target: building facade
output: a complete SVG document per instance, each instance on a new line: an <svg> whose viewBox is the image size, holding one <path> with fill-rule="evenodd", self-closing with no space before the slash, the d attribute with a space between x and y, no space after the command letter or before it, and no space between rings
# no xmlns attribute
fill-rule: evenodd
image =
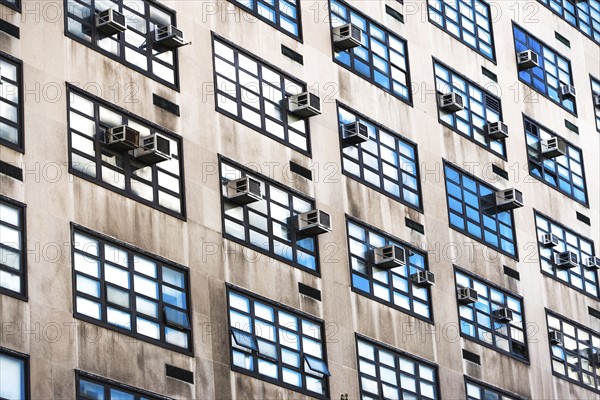
<svg viewBox="0 0 600 400"><path fill-rule="evenodd" d="M438 399L591 399L600 397L600 295L598 284L600 225L600 6L599 0L547 0L513 1L455 0L310 1L0 0L0 399L223 399L227 398Z"/></svg>

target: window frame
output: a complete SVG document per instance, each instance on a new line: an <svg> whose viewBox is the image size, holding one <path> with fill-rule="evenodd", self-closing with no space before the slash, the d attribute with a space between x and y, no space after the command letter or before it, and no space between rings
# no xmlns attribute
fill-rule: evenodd
<svg viewBox="0 0 600 400"><path fill-rule="evenodd" d="M146 400L174 400L171 398L154 393L153 393L144 389L134 387L127 384L123 383L78 369L75 369L75 385L76 399L80 399L80 381L81 379L104 386L105 393L111 389L125 390L134 396L136 400L139 400L141 395ZM104 397L107 399L110 397Z"/></svg>
<svg viewBox="0 0 600 400"><path fill-rule="evenodd" d="M0 0L0 4L1 4L20 13L22 8L21 1L22 0L15 0L15 3L12 3L6 0Z"/></svg>
<svg viewBox="0 0 600 400"><path fill-rule="evenodd" d="M0 203L4 203L11 207L19 209L21 242L20 261L20 269L19 274L21 277L21 292L19 293L11 291L1 286L0 287L0 294L9 296L23 301L28 302L28 287L27 274L28 266L27 257L28 253L27 248L27 218L26 211L27 205L25 204L0 194ZM15 271L7 267L0 269L14 273Z"/></svg>
<svg viewBox="0 0 600 400"><path fill-rule="evenodd" d="M527 153L528 171L529 175L549 187L582 205L589 209L590 207L584 159L583 150L562 136L557 134L532 118L523 114L524 133ZM546 175L546 169L544 161L538 164L532 162L532 158L529 152L531 146L527 142L528 132L526 126L526 121L534 125L539 129L543 130L555 137L557 137L565 141L567 145L574 148L579 151L581 159L580 163L582 171L582 175L584 186L584 193L586 198L586 202L583 202L572 195L561 189L559 183L555 187L542 178ZM542 177L539 177L531 173L532 164L542 168ZM574 187L572 179L569 182L571 188ZM569 175L573 174L572 170L569 168ZM540 157L543 157L540 150Z"/></svg>
<svg viewBox="0 0 600 400"><path fill-rule="evenodd" d="M393 130L346 105L337 100L336 101L338 133L340 146L340 155L341 171L343 175L402 204L419 212L424 214L424 210L419 153L419 149L418 144ZM396 141L403 142L414 149L415 155L414 160L416 175L419 204L418 207L405 200L403 196L397 197L386 191L381 187L378 187L370 183L365 179L354 175L346 171L343 165L345 157L343 150L344 150L343 130L339 123L340 109L352 114L360 119L365 121L374 126L377 131L382 131L394 137ZM361 175L365 168L362 155L364 151L359 147L360 159L360 167ZM382 166L383 160L378 156L378 164L381 172L377 175L382 179L384 175L382 171ZM402 181L402 176L397 182L401 192L405 186ZM380 147L381 141L373 139ZM352 146L360 146L360 144ZM400 169L400 162L398 169Z"/></svg>
<svg viewBox="0 0 600 400"><path fill-rule="evenodd" d="M453 275L455 291L455 296L456 302L460 337L467 340L523 363L527 365L531 365L531 360L530 347L528 343L529 334L527 328L526 314L525 310L524 297L500 286L487 279L454 264L453 267ZM469 279L476 281L488 287L489 290L493 289L501 293L505 296L509 296L515 298L520 302L523 331L523 341L527 355L526 358L521 358L514 354L481 340L477 337L470 336L462 332L461 324L462 320L460 313L460 309L461 305L458 301L458 295L457 290L459 287L456 274L460 273L469 277ZM488 333L496 337L493 326L493 311L489 313L492 327ZM512 348L513 339L511 335L507 334L509 345ZM481 325L472 321L476 329ZM506 324L510 330L510 322Z"/></svg>
<svg viewBox="0 0 600 400"><path fill-rule="evenodd" d="M496 387L473 377L466 375L464 377L465 388L465 392L468 400L469 400L468 389L468 383L478 386L485 390L491 391L503 397L502 400L528 400L527 398L522 396L515 393L510 392L504 389ZM485 398L480 399L485 400Z"/></svg>
<svg viewBox="0 0 600 400"><path fill-rule="evenodd" d="M15 66L17 75L17 79L16 86L19 92L18 104L16 106L18 114L17 123L17 143L13 143L6 140L7 139L0 138L0 145L11 149L23 154L25 153L25 130L24 107L25 98L24 91L24 85L23 62L19 59L3 51L0 51L0 59ZM6 3L0 3L1 5Z"/></svg>
<svg viewBox="0 0 600 400"><path fill-rule="evenodd" d="M71 222L70 227L70 240L71 274L72 290L73 318L138 340L142 342L192 357L194 356L193 304L190 271L188 267L107 235L90 229L81 225ZM74 264L75 256L75 233L80 233L91 237L97 240L102 244L108 244L125 249L129 253L134 253L166 265L170 268L183 273L189 325L188 334L188 349L170 344L160 339L155 339L136 332L132 326L129 330L110 323L104 319L108 305L105 295L95 300L101 307L101 319L97 319L78 312L76 307L77 291L76 279L77 271ZM163 309L158 309L161 333L168 325L164 316L164 301L161 296L157 303L163 306ZM107 282L103 273L101 278L97 279L100 284L100 291L104 293ZM131 288L127 289L131 305L131 298L136 296L132 284ZM128 270L133 278L134 271L133 267L128 267ZM132 320L137 313L132 309L131 314ZM105 264L99 262L99 269ZM160 286L162 281L158 281Z"/></svg>
<svg viewBox="0 0 600 400"><path fill-rule="evenodd" d="M397 305L392 301L387 302L371 293L367 293L355 287L352 276L354 272L351 261L352 254L350 248L350 234L348 228L348 223L353 223L360 226L364 229L375 233L386 238L386 240L396 242L404 247L407 257L409 252L419 253L424 259L424 267L423 271L431 271L427 253L405 241L395 236L356 218L347 214L345 219L346 239L346 243L348 250L348 263L350 284L350 288L352 292L413 317L430 324L434 324L434 313L431 287L425 287L428 294L429 311L430 317L428 318L409 309L403 308ZM371 289L374 281L372 270L374 266L371 260L367 260L367 266L370 274L368 279ZM406 296L409 297L411 307L413 304L413 293L411 289ZM386 271L391 282L392 280L392 270ZM407 275L408 285L413 285L410 279L410 273ZM394 293L394 288L390 283L389 291Z"/></svg>
<svg viewBox="0 0 600 400"><path fill-rule="evenodd" d="M298 17L296 22L298 26L298 36L293 35L292 33L284 29L279 25L262 16L257 10L250 9L240 4L238 0L226 0L228 1L240 9L248 13L254 17L264 22L288 36L302 44L303 42L302 16L301 7L301 2L302 1L298 0L296 5ZM276 12L277 19L280 19L279 12ZM279 0L274 3L278 6Z"/></svg>
<svg viewBox="0 0 600 400"><path fill-rule="evenodd" d="M593 103L593 96L595 95L600 96L600 79L596 78L590 74L590 81L592 96L592 109L595 117L596 129L599 133L600 131L600 108L596 108ZM594 84L598 85L598 92L594 91Z"/></svg>
<svg viewBox="0 0 600 400"><path fill-rule="evenodd" d="M169 82L148 71L141 68L132 63L126 61L124 55L118 56L110 52L105 50L96 44L97 34L91 35L92 41L88 42L80 38L69 30L68 24L69 14L69 7L68 2L72 0L64 0L63 4L64 8L63 16L64 22L64 35L70 39L91 49L146 77L180 93L180 87L179 62L178 49L168 50L173 52L173 61L174 83ZM155 0L140 0L145 4L151 5L160 9L164 12L172 15L172 25L177 26L177 14L175 10L168 7L162 2ZM120 5L124 4L127 0L115 0ZM91 32L96 32L94 27ZM145 59L149 60L147 54ZM146 35L150 35L149 31Z"/></svg>
<svg viewBox="0 0 600 400"><path fill-rule="evenodd" d="M560 13L551 7L550 4L546 4L546 2L542 0L538 0L545 8L549 10L554 14L559 16L562 20L566 22L571 26L576 29L586 37L600 46L600 38L597 40L591 35L586 32L580 27L581 25L580 11L579 10L578 4L574 4L575 14L575 25L571 22L565 17L564 2L560 5L561 11ZM600 30L597 34L600 36ZM592 27L593 23L589 25ZM563 0L568 1L570 0Z"/></svg>
<svg viewBox="0 0 600 400"><path fill-rule="evenodd" d="M69 174L109 190L122 196L183 221L187 221L187 214L185 184L185 163L183 145L183 137L172 131L90 93L67 83L66 101L67 109L67 135ZM179 179L179 196L181 212L179 213L158 204L158 200L151 202L133 193L131 188L122 190L99 179L97 175L93 177L73 168L73 154L80 156L81 151L73 148L71 135L72 131L70 113L72 109L70 100L72 92L94 103L94 114L97 106L102 106L151 128L178 143ZM94 155L95 159L94 163L96 171L104 165L102 161L102 153ZM98 141L102 150L102 143L97 131L95 135L92 139L95 154ZM131 174L125 169L123 173L126 180L131 180ZM152 185L153 190L158 190L158 179ZM96 125L100 124L98 115L94 115L94 121ZM89 155L86 159L92 164Z"/></svg>
<svg viewBox="0 0 600 400"><path fill-rule="evenodd" d="M30 399L31 393L31 382L30 359L30 355L23 353L4 347L0 346L0 354L11 358L20 360L23 362L24 376L24 399Z"/></svg>
<svg viewBox="0 0 600 400"><path fill-rule="evenodd" d="M272 307L276 311L283 311L298 317L298 319L305 319L321 327L321 347L323 355L321 361L329 368L327 353L327 334L325 321L312 315L284 304L255 293L236 285L226 282L225 286L227 299L226 304L227 318L228 348L230 370L286 389L318 399L329 399L330 391L330 376L324 375L323 379L325 395L321 396L316 393L304 388L285 383L282 379L274 379L264 375L259 374L258 371L252 371L235 366L233 360L233 349L232 328L230 316L230 311L232 308L230 302L230 293L236 293L247 298L253 302L258 301L266 304ZM251 321L255 323L255 314L252 310L255 308L251 304ZM277 349L278 353L282 345L278 340L277 342L273 342ZM278 373L282 364L281 360L277 360ZM304 370L301 374L303 383L305 380L306 372ZM302 348L299 353L303 355L306 354ZM301 365L307 361L301 360ZM279 323L274 326L278 329ZM256 350L252 350L253 355ZM257 360L260 357L256 355Z"/></svg>

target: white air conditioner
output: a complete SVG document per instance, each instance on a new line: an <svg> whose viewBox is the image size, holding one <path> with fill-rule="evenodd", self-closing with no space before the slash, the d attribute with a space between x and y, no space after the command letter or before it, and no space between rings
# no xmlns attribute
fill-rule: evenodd
<svg viewBox="0 0 600 400"><path fill-rule="evenodd" d="M478 301L478 294L476 290L472 288L468 287L464 287L457 290L459 303L465 305L474 303Z"/></svg>
<svg viewBox="0 0 600 400"><path fill-rule="evenodd" d="M541 141L541 147L542 155L547 158L554 158L562 156L567 154L567 144L565 140L556 136L546 140Z"/></svg>
<svg viewBox="0 0 600 400"><path fill-rule="evenodd" d="M297 215L297 228L303 235L310 236L314 236L332 231L331 218L329 214L317 209Z"/></svg>
<svg viewBox="0 0 600 400"><path fill-rule="evenodd" d="M183 32L179 29L172 25L166 25L164 26L156 26L154 33L154 45L162 49L166 50L170 50L190 44L190 43L184 40Z"/></svg>
<svg viewBox="0 0 600 400"><path fill-rule="evenodd" d="M507 308L500 308L494 311L493 310L493 315L497 321L503 323L507 323L513 320L513 312L511 309Z"/></svg>
<svg viewBox="0 0 600 400"><path fill-rule="evenodd" d="M236 203L242 205L262 200L261 187L261 182L251 177L247 176L236 180L229 181L227 184L227 198Z"/></svg>
<svg viewBox="0 0 600 400"><path fill-rule="evenodd" d="M520 71L540 66L539 65L539 55L532 50L527 50L517 54L518 64L518 70Z"/></svg>
<svg viewBox="0 0 600 400"><path fill-rule="evenodd" d="M541 241L542 246L546 248L556 247L559 243L559 239L555 234L549 233L547 233L542 236Z"/></svg>
<svg viewBox="0 0 600 400"><path fill-rule="evenodd" d="M509 134L508 130L508 126L501 121L496 122L487 124L487 134L490 139L503 139L508 138Z"/></svg>
<svg viewBox="0 0 600 400"><path fill-rule="evenodd" d="M598 109L600 109L600 94L598 95L594 95L593 101L594 103L594 107Z"/></svg>
<svg viewBox="0 0 600 400"><path fill-rule="evenodd" d="M368 127L364 124L356 120L355 122L343 125L343 142L353 145L363 143L369 140L369 136Z"/></svg>
<svg viewBox="0 0 600 400"><path fill-rule="evenodd" d="M576 91L575 87L569 84L565 84L560 87L560 94L562 99L575 99L576 95Z"/></svg>
<svg viewBox="0 0 600 400"><path fill-rule="evenodd" d="M563 336L562 332L555 330L550 330L549 333L549 340L551 344L558 345L562 344L563 340Z"/></svg>
<svg viewBox="0 0 600 400"><path fill-rule="evenodd" d="M441 95L440 98L440 108L444 111L452 113L453 112L459 111L464 109L464 104L462 96L460 94L453 92Z"/></svg>
<svg viewBox="0 0 600 400"><path fill-rule="evenodd" d="M577 254L571 251L567 251L555 254L555 266L560 269L568 269L572 268L579 267L578 257Z"/></svg>
<svg viewBox="0 0 600 400"><path fill-rule="evenodd" d="M107 36L111 36L127 30L126 21L125 16L119 12L111 8L100 12L95 15L95 25L97 30L103 34Z"/></svg>
<svg viewBox="0 0 600 400"><path fill-rule="evenodd" d="M361 29L357 26L352 24L347 24L333 28L333 40L336 50L347 50L361 45L362 37L362 33Z"/></svg>
<svg viewBox="0 0 600 400"><path fill-rule="evenodd" d="M134 150L134 157L139 160L147 164L154 164L171 159L170 146L170 140L161 134L155 133L151 135L140 139L140 147Z"/></svg>
<svg viewBox="0 0 600 400"><path fill-rule="evenodd" d="M598 257L593 256L586 259L584 264L586 268L591 269L600 269L600 258Z"/></svg>
<svg viewBox="0 0 600 400"><path fill-rule="evenodd" d="M514 188L510 188L512 189L500 190L495 193L496 207L497 209L505 211L523 207L523 197L522 192Z"/></svg>
<svg viewBox="0 0 600 400"><path fill-rule="evenodd" d="M110 128L105 131L105 142L113 149L119 151L127 151L135 149L139 147L139 141L140 133L136 130L126 125L119 126Z"/></svg>
<svg viewBox="0 0 600 400"><path fill-rule="evenodd" d="M433 272L429 271L421 270L423 271L418 271L418 272L411 275L410 277L414 284L418 286L431 286L435 285L435 276Z"/></svg>
<svg viewBox="0 0 600 400"><path fill-rule="evenodd" d="M406 253L405 249L396 245L389 245L381 247L374 249L374 261L375 265L379 268L385 269L394 268L406 265Z"/></svg>
<svg viewBox="0 0 600 400"><path fill-rule="evenodd" d="M321 114L321 102L319 97L309 92L304 92L297 95L292 96L288 98L288 110L295 115L301 118L306 118L314 116Z"/></svg>

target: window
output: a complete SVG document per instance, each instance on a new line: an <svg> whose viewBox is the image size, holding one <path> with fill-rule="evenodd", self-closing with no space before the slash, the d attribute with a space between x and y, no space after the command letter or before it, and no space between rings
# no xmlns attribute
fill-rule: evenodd
<svg viewBox="0 0 600 400"><path fill-rule="evenodd" d="M600 333L599 333L546 309L548 332L557 331L563 335L560 341L550 342L551 361L553 374L566 380L577 384L600 394L600 372L598 363L600 351Z"/></svg>
<svg viewBox="0 0 600 400"><path fill-rule="evenodd" d="M485 2L480 0L428 0L429 21L434 24L490 60L495 60L490 6Z"/></svg>
<svg viewBox="0 0 600 400"><path fill-rule="evenodd" d="M462 336L500 352L511 356L522 361L528 361L528 353L526 341L526 326L523 308L522 298L484 280L476 277L461 269L455 268L456 288L471 288L477 292L477 301L469 304L459 304L459 311L460 331ZM500 316L503 310L510 310L511 320L502 320Z"/></svg>
<svg viewBox="0 0 600 400"><path fill-rule="evenodd" d="M228 42L213 34L215 94L217 111L236 120L265 135L307 155L310 151L308 119L302 119L287 112L286 100L289 96L301 93L306 91L306 84L259 60Z"/></svg>
<svg viewBox="0 0 600 400"><path fill-rule="evenodd" d="M343 169L344 173L358 180L366 185L418 210L422 209L416 144L405 139L354 111L344 106L338 105L338 120L341 139L343 145L342 156ZM345 125L358 121L368 127L369 141L356 145L347 145L344 141Z"/></svg>
<svg viewBox="0 0 600 400"><path fill-rule="evenodd" d="M563 85L573 85L572 75L570 61L559 54L539 40L513 23L513 29L515 44L515 49L517 53L532 49L538 56L539 60L539 66L519 71L519 80L571 113L576 115L576 107L575 100L571 98L562 98L560 92Z"/></svg>
<svg viewBox="0 0 600 400"><path fill-rule="evenodd" d="M360 46L344 51L333 51L336 62L407 103L412 105L412 95L410 89L410 81L407 42L382 26L374 22L356 10L340 0L330 0L330 16L332 28L351 23L362 30L362 42Z"/></svg>
<svg viewBox="0 0 600 400"><path fill-rule="evenodd" d="M313 237L299 237L294 228L294 218L297 214L314 210L314 201L292 189L287 188L255 173L250 172L233 161L221 158L221 175L223 202L223 227L224 237L242 244L260 252L301 269L314 273L318 272L317 238ZM244 177L249 176L259 181L261 185L262 200L244 205L237 204L227 199L227 182Z"/></svg>
<svg viewBox="0 0 600 400"><path fill-rule="evenodd" d="M0 347L0 399L25 400L29 399L29 356L15 352L6 348Z"/></svg>
<svg viewBox="0 0 600 400"><path fill-rule="evenodd" d="M7 6L8 7L20 12L21 8L21 0L0 0L0 4L3 4Z"/></svg>
<svg viewBox="0 0 600 400"><path fill-rule="evenodd" d="M154 400L169 400L168 398L161 396L114 381L103 378L81 371L76 371L77 389L77 400Z"/></svg>
<svg viewBox="0 0 600 400"><path fill-rule="evenodd" d="M158 2L149 0L65 0L65 28L67 36L100 52L174 89L178 86L177 65L177 50L159 52L153 48L154 33L156 26L176 25L174 12L162 6ZM125 15L127 31L111 36L104 35L95 28L94 19L95 13L111 8Z"/></svg>
<svg viewBox="0 0 600 400"><path fill-rule="evenodd" d="M300 0L280 0L276 1L270 0L229 0L233 3L241 7L260 19L275 27L288 35L297 39L301 39L301 23Z"/></svg>
<svg viewBox="0 0 600 400"><path fill-rule="evenodd" d="M134 250L128 245L117 243L98 234L75 226L73 232L73 280L75 304L75 314L77 318L183 353L190 354L192 350L188 286L188 273L186 269L147 253Z"/></svg>
<svg viewBox="0 0 600 400"><path fill-rule="evenodd" d="M489 93L479 86L438 61L434 60L434 68L436 89L438 96L454 92L460 95L463 99L464 109L451 113L439 109L438 113L440 122L454 131L501 157L506 158L505 139L493 140L487 134L487 124L502 121L501 99Z"/></svg>
<svg viewBox="0 0 600 400"><path fill-rule="evenodd" d="M0 292L6 294L22 299L26 299L26 272L25 217L25 205L16 202L3 196L0 196Z"/></svg>
<svg viewBox="0 0 600 400"><path fill-rule="evenodd" d="M437 368L434 364L399 351L388 346L357 335L358 368L361 394L361 399L365 400L386 399L409 399L422 400L439 398Z"/></svg>
<svg viewBox="0 0 600 400"><path fill-rule="evenodd" d="M570 24L576 27L587 36L594 41L600 44L600 1L596 0L575 1L569 0L538 0Z"/></svg>
<svg viewBox="0 0 600 400"><path fill-rule="evenodd" d="M482 242L511 257L516 259L516 235L514 229L514 223L512 211L503 211L497 210L492 206L488 205L488 196L493 196L496 189L471 176L467 173L445 162L445 176L450 226L468 236Z"/></svg>
<svg viewBox="0 0 600 400"><path fill-rule="evenodd" d="M70 172L84 179L92 181L105 187L173 215L182 218L184 214L184 195L181 138L150 122L127 112L83 91L70 87L68 108L70 161ZM149 165L133 157L132 152L122 152L111 149L105 142L105 131L109 128L121 125L126 125L140 132L140 139L155 133L163 135L169 142L170 159L156 164Z"/></svg>
<svg viewBox="0 0 600 400"><path fill-rule="evenodd" d="M581 150L568 142L567 143L567 154L554 158L547 158L543 156L541 146L541 141L558 136L533 120L525 117L524 122L527 145L529 168L530 174L584 205L588 205L583 163L583 155Z"/></svg>
<svg viewBox="0 0 600 400"><path fill-rule="evenodd" d="M0 52L0 144L14 149L18 151L23 151L23 108L22 81L22 62L5 53Z"/></svg>
<svg viewBox="0 0 600 400"><path fill-rule="evenodd" d="M241 289L228 285L228 306L232 369L301 393L320 398L328 398L328 378L330 374L327 365L325 347L325 330L322 322L308 315L251 294Z"/></svg>
<svg viewBox="0 0 600 400"><path fill-rule="evenodd" d="M598 280L596 270L585 268L583 264L587 259L595 255L593 242L579 235L573 231L543 215L536 212L535 216L538 242L538 246L541 268L543 273L554 278L563 283L581 292L597 298L598 294ZM577 255L578 267L566 269L557 268L554 261L555 255L566 251L571 251ZM542 238L547 232L556 235L558 239L558 244L554 247L543 247Z"/></svg>
<svg viewBox="0 0 600 400"><path fill-rule="evenodd" d="M410 276L416 272L428 269L426 254L408 246L399 240L354 219L347 219L348 242L352 281L352 288L356 292L401 310L417 317L428 321L432 321L431 308L431 294L428 287L421 287L412 283ZM407 265L389 269L381 269L376 267L374 263L374 249L392 244L403 248L407 257Z"/></svg>
<svg viewBox="0 0 600 400"><path fill-rule="evenodd" d="M592 100L600 102L600 80L593 78L591 78L592 94L594 99ZM596 125L596 129L600 132L600 106L596 105L596 102L594 105L594 109ZM598 98L598 100L595 99Z"/></svg>
<svg viewBox="0 0 600 400"><path fill-rule="evenodd" d="M477 381L469 377L465 377L465 381L467 396L467 400L525 400L525 398L505 391Z"/></svg>

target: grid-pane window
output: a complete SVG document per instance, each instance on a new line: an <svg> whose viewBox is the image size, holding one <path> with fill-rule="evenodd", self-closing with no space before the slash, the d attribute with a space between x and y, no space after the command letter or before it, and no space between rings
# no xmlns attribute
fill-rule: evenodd
<svg viewBox="0 0 600 400"><path fill-rule="evenodd" d="M367 185L417 209L422 209L420 191L417 152L417 146L355 112L346 107L338 106L338 120L341 139L343 144L342 159L344 172ZM366 142L354 145L348 145L344 140L348 127L357 121L367 129L369 138Z"/></svg>
<svg viewBox="0 0 600 400"><path fill-rule="evenodd" d="M252 13L256 17L273 25L283 32L295 38L299 39L301 36L300 13L300 0L228 0L233 3Z"/></svg>
<svg viewBox="0 0 600 400"><path fill-rule="evenodd" d="M143 0L65 0L65 10L67 22L67 36L72 38L97 50L154 79L173 87L178 86L177 67L177 57L176 50L167 51L154 46L155 29L160 26L175 25L175 16L173 12L160 6L157 1ZM127 28L124 32L109 36L104 34L97 29L94 22L96 13L109 9L113 9L124 15Z"/></svg>
<svg viewBox="0 0 600 400"><path fill-rule="evenodd" d="M522 360L528 360L525 325L522 299L498 287L494 286L463 271L456 269L455 274L457 289L466 288L474 289L477 294L477 301L467 304L459 303L459 318L461 335L481 344L491 347L500 352L508 354ZM506 315L510 315L510 319L503 319Z"/></svg>
<svg viewBox="0 0 600 400"><path fill-rule="evenodd" d="M75 313L77 317L116 330L120 332L182 352L190 353L191 349L191 326L189 304L188 274L186 270L147 254L136 251L124 244L120 244L76 228L73 233L73 274L75 298Z"/></svg>
<svg viewBox="0 0 600 400"><path fill-rule="evenodd" d="M412 101L410 89L410 81L407 42L382 26L374 22L356 10L340 0L330 0L330 16L332 28L351 23L362 30L362 41L360 46L351 49L340 51L334 51L335 60L342 65L381 88L408 103Z"/></svg>
<svg viewBox="0 0 600 400"><path fill-rule="evenodd" d="M428 0L428 4L429 18L432 23L438 26L448 33L461 41L487 58L493 60L495 59L490 10L489 6L486 2L479 0Z"/></svg>
<svg viewBox="0 0 600 400"><path fill-rule="evenodd" d="M524 398L520 396L509 394L503 390L489 386L465 377L466 390L467 396L467 400L524 400Z"/></svg>
<svg viewBox="0 0 600 400"><path fill-rule="evenodd" d="M361 399L365 400L388 399L398 399L431 400L439 398L437 369L434 365L415 358L389 347L363 338L357 337L358 365Z"/></svg>
<svg viewBox="0 0 600 400"><path fill-rule="evenodd" d="M567 153L562 156L551 158L545 157L542 152L542 141L558 136L557 135L531 119L525 117L524 122L526 136L529 166L530 174L539 179L563 193L583 204L587 204L586 186L583 165L583 152L577 147L566 141Z"/></svg>
<svg viewBox="0 0 600 400"><path fill-rule="evenodd" d="M298 214L314 210L314 201L292 190L249 171L233 162L222 159L220 163L223 201L224 234L225 238L236 241L275 258L299 268L313 272L318 271L317 240L315 237L303 237L295 230L295 218ZM244 177L251 177L260 183L262 199L248 204L242 205L228 199L228 182L236 180Z"/></svg>
<svg viewBox="0 0 600 400"><path fill-rule="evenodd" d="M12 148L19 149L23 149L23 135L22 131L23 127L23 97L21 92L22 78L22 64L15 59L0 52L0 143Z"/></svg>
<svg viewBox="0 0 600 400"><path fill-rule="evenodd" d="M300 81L257 59L250 54L215 36L213 40L216 102L217 110L222 113L276 140L305 153L310 152L308 120L300 118L288 112L285 103L288 97L306 91L306 85Z"/></svg>
<svg viewBox="0 0 600 400"><path fill-rule="evenodd" d="M25 211L24 207L0 196L0 291L4 293L21 297L25 296L26 289L25 274L26 263L25 262L25 231L24 229L25 219L24 215Z"/></svg>
<svg viewBox="0 0 600 400"><path fill-rule="evenodd" d="M494 153L501 156L506 157L505 139L492 139L488 136L486 124L502 121L501 100L485 91L481 87L439 62L435 61L434 66L436 89L438 96L453 92L459 94L463 100L464 108L456 112L449 112L439 109L439 117L442 123L463 136Z"/></svg>
<svg viewBox="0 0 600 400"><path fill-rule="evenodd" d="M548 332L550 339L550 348L552 368L553 373L569 381L576 383L600 394L600 333L583 326L562 316L547 311L547 318ZM562 335L556 335L555 331Z"/></svg>
<svg viewBox="0 0 600 400"><path fill-rule="evenodd" d="M446 163L445 168L445 176L450 226L455 229L492 247L512 257L516 257L516 237L514 229L514 221L512 211L502 211L495 208L491 199L496 190L461 170Z"/></svg>
<svg viewBox="0 0 600 400"><path fill-rule="evenodd" d="M234 370L319 398L328 398L328 378L330 374L327 366L325 350L325 331L322 322L288 308L229 286L228 291L228 305L231 351L231 362Z"/></svg>
<svg viewBox="0 0 600 400"><path fill-rule="evenodd" d="M425 254L380 231L368 227L355 220L348 219L347 223L349 254L352 279L352 288L357 292L427 320L431 320L431 294L429 288L416 285L412 281L410 276L418 272L428 269L427 259ZM393 268L378 268L374 261L374 255L375 249L390 245L395 245L405 250L407 261L406 265Z"/></svg>
<svg viewBox="0 0 600 400"><path fill-rule="evenodd" d="M183 215L183 187L181 153L181 139L169 133L152 123L142 119L86 93L70 88L69 93L68 115L69 127L70 161L70 171L76 175L95 182L110 189L174 215ZM112 148L107 142L106 129L126 125L139 132L141 140L154 134L158 134L169 142L169 159L150 164L133 156L134 151L123 151Z"/></svg>
<svg viewBox="0 0 600 400"><path fill-rule="evenodd" d="M571 0L538 0L543 4L550 8L553 12L557 14L570 24L576 27L587 36L599 44L600 44L600 0L587 0L583 1Z"/></svg>
<svg viewBox="0 0 600 400"><path fill-rule="evenodd" d="M595 102L600 102L600 80L592 78L591 77L591 82L592 92L594 104L594 108L596 127L597 130L600 131L600 106L599 104Z"/></svg>
<svg viewBox="0 0 600 400"><path fill-rule="evenodd" d="M570 61L549 47L538 39L516 25L513 25L513 32L516 52L519 53L529 50L534 51L538 56L539 66L519 71L519 80L543 95L566 110L574 114L576 113L576 106L574 98L566 97L561 96L561 88L565 85L573 85L572 71Z"/></svg>
<svg viewBox="0 0 600 400"><path fill-rule="evenodd" d="M15 400L28 400L29 396L28 391L29 391L27 379L28 379L28 360L27 356L21 355L9 350L0 347L0 399Z"/></svg>
<svg viewBox="0 0 600 400"><path fill-rule="evenodd" d="M168 398L150 393L144 390L139 389L120 383L79 371L77 371L77 400L169 400Z"/></svg>
<svg viewBox="0 0 600 400"><path fill-rule="evenodd" d="M20 11L21 7L21 0L0 0L0 4L3 4L18 11Z"/></svg>
<svg viewBox="0 0 600 400"><path fill-rule="evenodd" d="M599 295L598 288L598 279L596 271L591 268L587 268L583 265L589 258L594 256L594 246L593 242L579 235L573 231L558 223L538 213L535 214L540 262L542 271L563 283L571 287L595 297ZM567 251L573 252L576 255L578 263L577 267L565 268L556 266L555 260L557 255ZM545 245L543 239L546 234L552 234L557 237L558 243L554 246Z"/></svg>

